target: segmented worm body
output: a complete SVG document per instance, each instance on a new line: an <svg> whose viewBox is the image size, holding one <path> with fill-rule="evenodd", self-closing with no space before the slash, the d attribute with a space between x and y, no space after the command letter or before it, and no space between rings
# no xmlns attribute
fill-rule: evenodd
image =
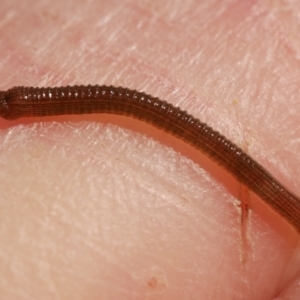
<svg viewBox="0 0 300 300"><path fill-rule="evenodd" d="M75 86L48 88L16 87L0 93L0 117L10 120L23 117L46 116L54 115L75 114L105 113L129 116L149 123L183 140L202 152L229 172L240 182L256 194L295 228L300 234L300 199L285 188L264 168L238 147L222 135L207 125L181 109L159 99L140 92L119 87L96 86Z"/></svg>

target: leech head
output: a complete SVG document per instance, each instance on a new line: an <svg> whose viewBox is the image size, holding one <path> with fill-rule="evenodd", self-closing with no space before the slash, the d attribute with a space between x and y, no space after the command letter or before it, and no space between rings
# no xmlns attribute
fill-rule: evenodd
<svg viewBox="0 0 300 300"><path fill-rule="evenodd" d="M8 90L9 91L0 91L0 117L1 117L7 120L13 120L21 117L18 107L20 107L20 100L22 99L22 95L20 96L22 89L18 87L17 88L13 88Z"/></svg>
<svg viewBox="0 0 300 300"><path fill-rule="evenodd" d="M7 119L8 111L8 106L6 96L6 92L0 91L0 116L3 118Z"/></svg>

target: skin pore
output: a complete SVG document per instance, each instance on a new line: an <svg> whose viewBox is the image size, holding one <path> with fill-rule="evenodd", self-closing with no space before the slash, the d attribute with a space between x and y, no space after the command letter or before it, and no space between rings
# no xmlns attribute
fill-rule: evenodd
<svg viewBox="0 0 300 300"><path fill-rule="evenodd" d="M295 248L296 241L290 242L255 211L250 216L248 260L243 264L241 257L240 212L237 199L187 155L183 156L171 145L157 142L159 132L152 133L155 140L141 134L136 125L116 126L117 122L94 116L23 120L12 123L1 121L0 235L0 293L6 299L102 299L275 299L297 299L298 252ZM145 91L180 106L228 137L265 166L283 183L299 195L299 118L297 77L299 70L297 56L300 50L292 32L299 21L292 13L297 10L296 3L241 3L237 1L200 4L196 1L180 4L153 1L116 3L109 1L71 2L43 1L21 4L16 1L4 1L0 8L1 54L1 91L17 85L114 84Z"/></svg>

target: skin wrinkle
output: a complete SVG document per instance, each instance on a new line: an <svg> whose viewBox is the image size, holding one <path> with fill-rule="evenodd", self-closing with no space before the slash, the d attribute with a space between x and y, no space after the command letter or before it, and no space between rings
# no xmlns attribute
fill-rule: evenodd
<svg viewBox="0 0 300 300"><path fill-rule="evenodd" d="M39 1L38 10L35 1L23 5L13 1L2 1L0 14L13 10L17 15L0 27L2 56L6 59L1 60L1 91L15 85L52 85L105 83L126 86L180 102L193 114L223 133L238 144L244 145L244 130L259 135L248 149L251 154L264 163L296 192L299 172L299 150L293 138L297 135L297 117L299 113L297 86L298 69L295 58L277 38L276 33L265 24L265 17L273 8L253 1L255 10L243 2L231 1L230 4L210 1L200 5L193 1L183 7L181 3L153 4L156 8L151 11L170 26L160 24L146 27L144 33L135 28L136 20L144 18L126 2L121 9L112 2L90 2L90 10L83 13L83 3L72 2L72 6L59 2ZM20 180L28 180L25 193L39 187L34 180L30 183L27 171L23 177L18 171L10 178L4 176L8 170L1 167L1 176L11 183L20 182L18 188L10 187L21 197L16 197L14 203L15 219L8 218L12 213L12 204L2 197L0 204L7 214L0 226L18 233L19 227L9 226L6 220L22 221L41 233L33 237L29 229L27 246L17 243L17 234L8 234L0 254L9 270L12 249L22 266L26 261L22 252L36 256L36 265L26 265L34 270L32 279L24 272L19 284L11 285L14 281L8 280L1 268L0 290L7 295L7 299L23 299L26 294L31 298L54 299L48 293L47 283L53 282L53 291L58 299L99 298L105 296L115 299L138 299L144 296L153 299L173 299L186 297L224 299L237 295L236 299L269 299L280 291L279 282L285 279L284 269L293 252L278 235L254 214L251 241L254 245L255 261L242 270L238 259L238 215L231 211L232 219L228 219L231 203L229 195L206 186L204 198L211 199L203 213L206 223L201 225L202 201L195 201L200 217L196 220L181 218L172 211L145 211L134 188L121 183L122 190L117 192L117 184L112 191L120 195L130 192L131 197L119 202L125 212L118 205L110 206L109 213L116 209L119 214L101 214L101 205L113 203L115 199L109 199L110 191L105 189L105 178L126 178L125 168L111 176L107 167L105 177L100 179L99 169L88 166L93 177L103 181L104 199L91 201L83 196L77 200L78 206L72 206L72 214L65 215L65 223L58 222L60 217L49 216L49 224L53 230L47 238L47 225L41 229L36 225L48 215L46 211L41 215L26 210L21 195L24 191ZM156 270L152 265L158 265L157 277L166 273L167 287L165 294L155 293L143 285L148 282L153 286L150 274ZM26 287L29 277L34 284L40 278L37 265L48 264L49 276L39 287L38 294L30 294ZM72 19L72 15L77 15L79 21L57 36L51 47L39 56L35 54L43 47L44 39L58 31ZM271 94L262 91L261 74L266 52L269 47L276 47L266 68ZM62 192L58 199L50 188L43 192L55 196L48 200L67 212L70 208L64 204L73 202ZM59 13L59 18L53 20L50 27L47 16L37 19L35 14L50 10ZM94 30L94 24L117 9L101 32ZM130 275L133 266L140 267L140 281L135 282ZM69 162L70 168L65 168L65 177L72 177L80 164L73 165ZM63 184L41 174L39 180L53 186ZM139 147L134 153L142 159L146 156L151 166L156 164ZM84 237L84 230L91 232L92 223L96 231L89 242ZM260 110L261 103L267 101L269 108L266 117ZM246 56L251 58L248 69L239 63ZM151 205L153 198L146 196L144 191L143 204ZM40 245L45 254L42 258L32 245ZM220 42L228 43L222 52L216 51ZM93 47L93 53L80 46L80 42ZM18 148L17 158L27 153L25 148ZM55 250L51 253L42 246L44 241ZM179 83L181 87L176 95L169 96ZM92 285L77 281L78 274ZM82 231L73 230L72 223L81 226ZM149 9L146 2L138 3L145 10ZM132 45L137 50L123 54L124 49L132 49ZM96 251L91 250L78 241L84 241ZM257 273L261 279L254 287L252 279L258 279ZM126 144L115 141L115 149ZM46 171L52 164L38 166ZM50 273L60 272L55 281ZM264 156L271 149L276 149L276 153ZM181 164L174 168L175 174L181 170ZM211 283L219 289L208 291ZM239 14L238 18L231 8L235 6ZM52 174L60 179L53 165ZM9 167L15 169L13 156ZM125 220L137 226L127 227ZM156 228L151 220L160 220ZM286 106L295 110L292 116ZM238 105L229 105L236 98ZM81 143L81 136L72 147ZM133 207L140 213L131 214ZM186 101L182 102L182 94L186 94ZM205 103L199 109L199 99ZM107 239L101 239L100 229ZM68 131L63 124L61 133ZM288 124L284 130L279 123ZM216 20L213 10L219 12ZM114 36L107 42L105 36ZM7 184L2 190L10 191ZM241 122L236 124L236 114ZM108 238L112 232L115 239ZM289 29L289 18L285 24ZM49 135L51 128L43 134ZM80 208L86 212L80 215ZM182 278L189 280L187 285ZM291 170L289 175L284 169ZM38 140L31 141L39 145Z"/></svg>

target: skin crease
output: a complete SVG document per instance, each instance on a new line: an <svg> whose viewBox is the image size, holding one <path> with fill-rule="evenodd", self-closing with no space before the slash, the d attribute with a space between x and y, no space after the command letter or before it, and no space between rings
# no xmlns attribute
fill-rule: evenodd
<svg viewBox="0 0 300 300"><path fill-rule="evenodd" d="M182 156L173 149L142 135L137 131L101 122L101 117L66 117L50 119L21 120L11 123L1 121L0 179L0 293L3 299L296 299L300 297L298 251L261 216L252 212L247 261L242 263L239 211L235 199L223 186L187 157ZM296 1L270 3L266 1L206 1L204 5L192 0L184 3L153 1L125 1L121 3L110 1L69 2L53 1L2 1L0 11L1 59L0 63L1 91L16 85L114 84L144 91L186 109L242 147L299 196L298 178L300 174L299 141L299 49L296 30L299 20L294 12L299 11Z"/></svg>

